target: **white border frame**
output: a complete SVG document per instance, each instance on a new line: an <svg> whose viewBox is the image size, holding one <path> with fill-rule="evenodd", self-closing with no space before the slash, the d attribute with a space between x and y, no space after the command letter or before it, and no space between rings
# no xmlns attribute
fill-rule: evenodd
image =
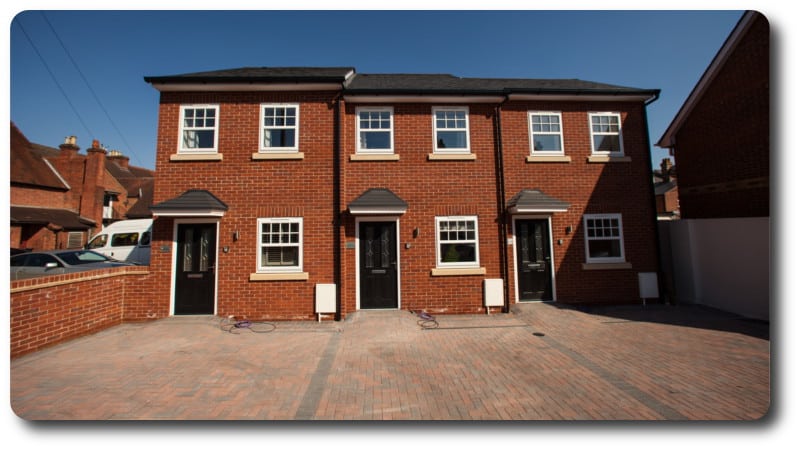
<svg viewBox="0 0 800 450"><path fill-rule="evenodd" d="M395 226L396 239L397 263L396 269L397 273L397 308L388 308L382 310L402 310L401 279L401 270L400 235L400 218L396 216L366 216L364 217L356 217L355 226L355 243L356 247L355 264L355 286L356 310L361 310L360 297L360 227L360 222L393 222Z"/></svg>
<svg viewBox="0 0 800 450"><path fill-rule="evenodd" d="M552 220L552 216L548 215L514 215L512 218L512 250L514 261L514 274L515 296L515 303L557 302L557 290L555 272L555 259L553 243ZM547 220L549 234L550 260L550 271L552 287L552 300L527 301L523 302L520 300L518 271L517 246L517 237L516 226L517 220Z"/></svg>
<svg viewBox="0 0 800 450"><path fill-rule="evenodd" d="M356 124L355 125L355 153L357 154L386 155L395 154L394 125L394 108L390 106L376 107L360 107L356 108L355 115ZM391 114L389 118L390 126L389 130L390 136L390 149L362 149L360 137L361 130L360 125L360 113L370 111L383 112L387 111ZM378 130L368 129L371 130L376 131Z"/></svg>
<svg viewBox="0 0 800 450"><path fill-rule="evenodd" d="M433 154L456 154L460 155L471 154L470 129L469 123L470 115L468 106L435 106L431 107L432 125ZM436 112L440 111L463 111L465 114L465 118L466 124L464 130L466 134L466 148L446 149L439 149L437 146L437 133L439 130L436 125ZM453 129L445 128L441 131L460 131L463 129L457 128Z"/></svg>
<svg viewBox="0 0 800 450"><path fill-rule="evenodd" d="M480 244L479 217L476 215L459 215L455 216L435 216L435 229L436 261L435 268L440 269L467 269L480 268ZM440 231L439 224L443 221L468 221L466 220L474 221L475 225L475 253L476 261L469 263L445 263L441 262L440 247Z"/></svg>
<svg viewBox="0 0 800 450"><path fill-rule="evenodd" d="M530 150L530 156L534 157L539 156L565 156L565 145L563 132L564 128L563 116L561 111L550 111L530 110L527 111L528 119L528 135ZM561 151L541 150L534 150L535 144L533 137L532 122L532 118L534 115L541 116L558 116L559 120L559 129L558 136L560 137L561 147ZM547 135L554 135L557 133L550 132L540 134Z"/></svg>
<svg viewBox="0 0 800 450"><path fill-rule="evenodd" d="M621 157L625 155L624 149L623 130L623 123L621 113L608 111L596 111L592 112L590 111L587 116L590 135L590 140L592 155L596 155L614 157ZM606 135L611 136L616 134L608 133L594 133L593 129L592 118L597 116L616 116L619 121L619 131L618 133L620 150L619 152L597 151L595 148L594 135Z"/></svg>
<svg viewBox="0 0 800 450"><path fill-rule="evenodd" d="M295 153L299 152L300 129L300 104L296 103L261 103L259 107L260 108L259 117L259 153ZM271 127L277 129L289 129L293 128L295 132L295 145L291 147L264 147L264 135L265 131L264 118L265 120L264 110L269 107L278 108L295 108L295 127L286 126L280 127Z"/></svg>
<svg viewBox="0 0 800 450"><path fill-rule="evenodd" d="M179 113L177 153L184 155L202 155L215 154L219 153L218 140L219 142L220 116L220 104L181 104L180 107ZM214 143L214 147L211 149L189 149L183 148L184 116L185 109L213 109L215 110Z"/></svg>
<svg viewBox="0 0 800 450"><path fill-rule="evenodd" d="M172 255L172 264L170 284L170 316L175 316L175 298L177 261L177 253L178 226L182 224L214 224L216 227L215 258L214 283L214 311L212 315L216 316L218 309L218 275L220 271L219 247L220 233L220 219L198 218L189 219L181 218L175 218L173 222Z"/></svg>
<svg viewBox="0 0 800 450"><path fill-rule="evenodd" d="M303 259L305 239L303 234L304 230L303 217L257 217L256 250L256 268L255 273L262 274L273 274L278 273L282 274L289 273L303 273ZM282 266L266 268L262 268L261 264L261 253L262 245L261 241L262 225L276 223L295 223L299 223L299 230L300 240L299 245L298 266Z"/></svg>
<svg viewBox="0 0 800 450"><path fill-rule="evenodd" d="M583 235L585 251L585 264L592 264L621 263L627 262L626 257L624 241L624 226L621 213L601 213L599 214L584 214L582 218L583 226ZM621 255L620 257L598 258L590 258L588 230L587 219L617 219L619 223L619 231L620 251ZM594 240L613 240L611 239L591 239Z"/></svg>

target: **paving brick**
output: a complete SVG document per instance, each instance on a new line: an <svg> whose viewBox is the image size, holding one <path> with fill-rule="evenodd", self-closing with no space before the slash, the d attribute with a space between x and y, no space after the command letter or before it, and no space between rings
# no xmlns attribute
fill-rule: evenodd
<svg viewBox="0 0 800 450"><path fill-rule="evenodd" d="M230 334L221 330L215 317L175 317L142 324L125 324L11 360L11 405L16 414L27 420L164 420L299 420L757 420L766 414L770 405L770 350L769 325L698 307L639 306L586 308L536 303L516 305L509 314L440 316L438 329L422 330L413 314L401 311L356 312L342 322L303 323L277 322L275 332Z"/></svg>

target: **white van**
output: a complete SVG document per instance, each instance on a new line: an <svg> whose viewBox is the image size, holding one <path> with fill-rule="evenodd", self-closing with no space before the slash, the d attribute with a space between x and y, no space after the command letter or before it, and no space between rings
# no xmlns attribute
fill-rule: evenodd
<svg viewBox="0 0 800 450"><path fill-rule="evenodd" d="M144 265L150 265L150 251L151 231L153 219L130 219L112 223L103 229L90 240L86 247L113 259Z"/></svg>

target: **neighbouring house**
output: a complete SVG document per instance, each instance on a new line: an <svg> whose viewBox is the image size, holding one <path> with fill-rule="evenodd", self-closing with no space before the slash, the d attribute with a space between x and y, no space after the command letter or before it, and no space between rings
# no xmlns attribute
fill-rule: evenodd
<svg viewBox="0 0 800 450"><path fill-rule="evenodd" d="M769 318L770 218L770 57L770 33L768 20L759 12L747 11L743 15L658 142L658 146L668 148L680 170L679 191L681 221L667 225L675 283L675 296L678 301L699 303L762 319Z"/></svg>
<svg viewBox="0 0 800 450"><path fill-rule="evenodd" d="M640 275L658 273L655 203L645 109L660 91L573 80L462 78L444 74L358 74L350 67L268 67L144 77L160 94L151 270L153 291L139 308L155 315L211 314L259 319L314 319L318 313L339 319L361 309L398 309L436 313L484 313L506 311L517 302L546 301L581 304L640 302Z"/></svg>
<svg viewBox="0 0 800 450"><path fill-rule="evenodd" d="M151 217L151 207L154 176L153 170L128 165L128 158L115 151L109 156L96 140L85 154L81 154L75 136L68 137L58 149L30 142L12 122L10 128L10 183L10 244L12 248L28 248L36 250L83 247L91 235L105 225L114 221L129 218Z"/></svg>
<svg viewBox="0 0 800 450"><path fill-rule="evenodd" d="M654 170L653 174L653 178L656 206L656 211L658 220L675 220L680 218L680 213L677 182L676 169L672 163L670 158L664 158L661 162L659 169Z"/></svg>

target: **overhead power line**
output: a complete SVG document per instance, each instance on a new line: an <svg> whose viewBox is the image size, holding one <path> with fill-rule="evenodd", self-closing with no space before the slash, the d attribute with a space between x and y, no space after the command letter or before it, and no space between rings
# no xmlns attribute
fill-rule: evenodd
<svg viewBox="0 0 800 450"><path fill-rule="evenodd" d="M42 16L56 38L72 64L89 90L95 100L127 148L128 153L134 157L139 165L143 165L139 159L137 154L133 150L99 98L96 93L76 62L47 17L44 11L40 11Z"/></svg>
<svg viewBox="0 0 800 450"><path fill-rule="evenodd" d="M86 124L82 117L71 101L66 92L58 81L55 75L27 32L19 19L15 21L19 27L45 67L51 78L56 85L75 115L78 119L90 137L94 140L94 135Z"/></svg>

